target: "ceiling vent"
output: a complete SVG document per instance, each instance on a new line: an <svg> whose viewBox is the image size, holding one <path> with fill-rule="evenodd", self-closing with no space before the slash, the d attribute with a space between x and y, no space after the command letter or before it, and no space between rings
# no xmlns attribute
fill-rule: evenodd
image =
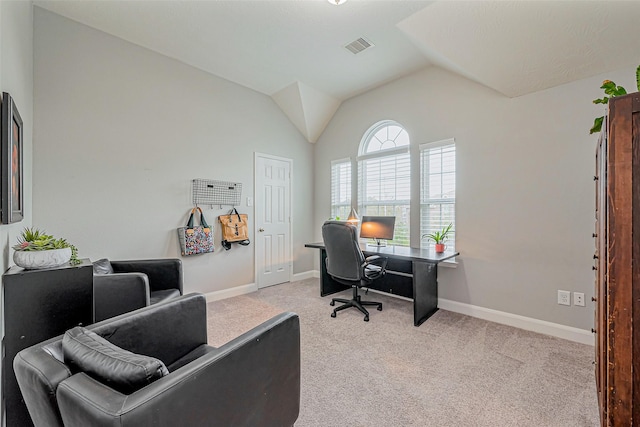
<svg viewBox="0 0 640 427"><path fill-rule="evenodd" d="M375 46L370 42L368 41L363 38L358 38L358 39L344 46L349 51L354 54L358 54L366 49Z"/></svg>

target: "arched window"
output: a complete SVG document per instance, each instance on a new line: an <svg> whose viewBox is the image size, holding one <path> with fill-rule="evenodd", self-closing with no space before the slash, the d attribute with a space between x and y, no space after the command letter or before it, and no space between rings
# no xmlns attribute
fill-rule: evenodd
<svg viewBox="0 0 640 427"><path fill-rule="evenodd" d="M376 215L395 216L396 220L393 244L398 245L409 246L410 200L410 156L409 152L410 142L409 136L405 129L398 123L390 120L385 120L375 124L365 133L360 143L358 161L358 212L360 216L367 215Z"/></svg>

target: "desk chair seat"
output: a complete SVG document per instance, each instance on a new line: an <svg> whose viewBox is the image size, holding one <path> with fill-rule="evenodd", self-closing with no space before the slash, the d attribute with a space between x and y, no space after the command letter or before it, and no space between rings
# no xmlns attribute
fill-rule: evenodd
<svg viewBox="0 0 640 427"><path fill-rule="evenodd" d="M327 272L332 278L340 283L352 286L353 290L353 298L349 300L341 298L332 298L330 305L335 306L336 301L343 304L333 310L331 317L336 317L336 312L349 308L354 307L364 314L364 321L369 321L369 313L364 306L376 306L378 311L382 311L382 303L370 301L362 301L357 289L385 275L387 259L376 255L365 258L360 248L357 237L357 228L353 225L348 223L335 221L326 221L322 228L323 240L327 254L326 263Z"/></svg>

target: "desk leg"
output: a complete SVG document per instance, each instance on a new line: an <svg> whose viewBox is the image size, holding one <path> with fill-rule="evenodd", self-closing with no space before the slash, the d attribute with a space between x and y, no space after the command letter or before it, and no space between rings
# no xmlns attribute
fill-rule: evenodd
<svg viewBox="0 0 640 427"><path fill-rule="evenodd" d="M333 279L328 273L326 267L326 250L321 248L320 253L320 293L322 297L342 291L350 288L350 286L345 285L338 282Z"/></svg>
<svg viewBox="0 0 640 427"><path fill-rule="evenodd" d="M419 326L430 317L438 310L437 264L433 263L413 261L413 283L414 305L414 325Z"/></svg>

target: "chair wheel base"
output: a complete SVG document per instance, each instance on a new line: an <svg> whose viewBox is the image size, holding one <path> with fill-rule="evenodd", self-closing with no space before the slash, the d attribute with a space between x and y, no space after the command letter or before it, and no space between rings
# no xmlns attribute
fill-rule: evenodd
<svg viewBox="0 0 640 427"><path fill-rule="evenodd" d="M382 306L380 306L382 305L378 306L377 310L380 311L382 311Z"/></svg>
<svg viewBox="0 0 640 427"><path fill-rule="evenodd" d="M330 304L330 306L335 306L335 301L331 301Z"/></svg>
<svg viewBox="0 0 640 427"><path fill-rule="evenodd" d="M332 318L335 318L336 317L336 313L334 312L332 312L331 315Z"/></svg>
<svg viewBox="0 0 640 427"><path fill-rule="evenodd" d="M365 322L368 322L369 320L369 316L365 316L364 319Z"/></svg>

